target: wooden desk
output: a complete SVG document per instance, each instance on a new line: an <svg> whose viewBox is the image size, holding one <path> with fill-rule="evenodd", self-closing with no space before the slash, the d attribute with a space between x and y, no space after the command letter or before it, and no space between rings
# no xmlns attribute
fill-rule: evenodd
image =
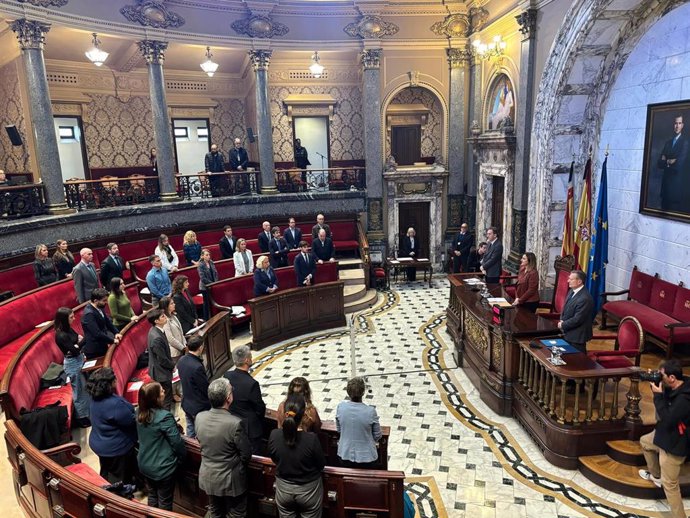
<svg viewBox="0 0 690 518"><path fill-rule="evenodd" d="M255 298L248 301L251 312L252 348L258 350L272 343L306 333L345 325L343 281L333 281L306 287L294 288L282 291L278 291L273 294Z"/></svg>
<svg viewBox="0 0 690 518"><path fill-rule="evenodd" d="M433 271L433 267L429 259L418 260L414 259L411 261L400 261L396 259L387 258L385 263L386 279L386 286L390 287L390 280L391 272L393 272L393 276L396 281L400 271L409 268L414 268L417 270L423 270L425 283L427 280L427 270L428 272L428 284L430 288Z"/></svg>

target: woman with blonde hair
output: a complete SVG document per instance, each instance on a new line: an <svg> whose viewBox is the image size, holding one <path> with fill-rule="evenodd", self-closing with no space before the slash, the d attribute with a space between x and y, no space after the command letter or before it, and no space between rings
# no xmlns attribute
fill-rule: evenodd
<svg viewBox="0 0 690 518"><path fill-rule="evenodd" d="M278 428L282 428L285 417L285 410L287 399L294 394L299 394L303 396L305 401L305 412L299 424L299 428L305 432L310 431L316 432L320 430L322 425L320 417L316 408L312 402L312 394L308 380L303 377L294 377L291 381L288 387L287 395L285 401L281 402L277 410L277 418Z"/></svg>
<svg viewBox="0 0 690 518"><path fill-rule="evenodd" d="M515 287L515 298L513 302L513 306L520 306L534 313L535 313L539 305L539 277L536 264L536 257L534 253L530 252L525 252L521 259L517 283Z"/></svg>
<svg viewBox="0 0 690 518"><path fill-rule="evenodd" d="M196 232L189 230L184 234L183 241L184 242L183 247L187 266L197 266L200 259L202 248L200 244L197 240Z"/></svg>
<svg viewBox="0 0 690 518"><path fill-rule="evenodd" d="M233 261L235 268L235 277L252 273L254 270L254 266L253 257L251 251L247 249L247 244L245 238L240 238L237 242L237 248L233 255Z"/></svg>
<svg viewBox="0 0 690 518"><path fill-rule="evenodd" d="M75 265L75 260L73 254L68 249L68 244L66 240L62 239L58 239L57 242L56 251L53 256L53 261L58 274L58 278L59 280L72 277L72 271Z"/></svg>
<svg viewBox="0 0 690 518"><path fill-rule="evenodd" d="M48 257L48 247L44 244L38 244L35 249L35 259L33 266L35 278L39 287L58 281L58 277L54 263L52 259Z"/></svg>
<svg viewBox="0 0 690 518"><path fill-rule="evenodd" d="M277 278L270 264L269 258L265 255L261 255L256 262L256 268L254 272L254 296L256 297L273 293L278 289Z"/></svg>

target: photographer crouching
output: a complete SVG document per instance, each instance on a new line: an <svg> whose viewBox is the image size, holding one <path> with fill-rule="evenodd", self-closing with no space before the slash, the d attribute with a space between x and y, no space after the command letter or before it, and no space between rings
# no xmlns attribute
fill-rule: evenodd
<svg viewBox="0 0 690 518"><path fill-rule="evenodd" d="M641 379L649 381L654 397L654 403L658 420L654 430L650 433L640 437L640 443L647 465L647 470L642 469L638 471L642 478L651 481L659 487L663 487L673 518L687 518L683 505L679 483L680 472L689 451L686 427L690 426L690 382L684 382L681 362L675 359L669 359L661 364L658 373L642 373Z"/></svg>

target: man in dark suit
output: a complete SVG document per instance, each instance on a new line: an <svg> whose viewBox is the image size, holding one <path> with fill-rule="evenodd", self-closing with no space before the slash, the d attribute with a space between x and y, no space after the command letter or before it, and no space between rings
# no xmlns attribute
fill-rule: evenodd
<svg viewBox="0 0 690 518"><path fill-rule="evenodd" d="M468 264L467 272L480 272L481 265L481 261L483 257L486 252L488 245L486 242L480 242L474 250L471 246Z"/></svg>
<svg viewBox="0 0 690 518"><path fill-rule="evenodd" d="M262 231L258 235L258 241L260 249L262 253L269 253L269 245L271 238L271 227L270 222L264 221L262 224Z"/></svg>
<svg viewBox="0 0 690 518"><path fill-rule="evenodd" d="M233 350L232 354L235 368L225 373L224 377L230 381L233 389L233 399L230 409L230 413L244 420L247 432L252 448L252 454L262 454L263 422L266 406L262 398L259 383L248 373L253 362L250 347L243 345Z"/></svg>
<svg viewBox="0 0 690 518"><path fill-rule="evenodd" d="M674 119L674 136L669 140L665 144L657 164L662 173L661 196L661 210L688 212L687 199L687 184L690 178L687 172L687 161L690 150L690 143L682 133L684 126L683 115L677 115Z"/></svg>
<svg viewBox="0 0 690 518"><path fill-rule="evenodd" d="M499 283L502 270L502 261L503 247L501 243L498 239L497 229L491 226L486 233L488 248L481 261L481 265L480 269L485 275L485 282L488 284L494 284Z"/></svg>
<svg viewBox="0 0 690 518"><path fill-rule="evenodd" d="M586 342L592 338L592 328L594 303L590 294L584 284L586 280L586 274L582 271L576 270L571 272L568 279L568 283L570 290L567 296L565 304L561 313L561 319L558 323L558 327L563 333L564 339L581 352L586 353Z"/></svg>
<svg viewBox="0 0 690 518"><path fill-rule="evenodd" d="M229 224L223 227L224 236L219 242L219 246L223 259L231 259L235 251L236 247L237 240L233 237L233 233L232 228Z"/></svg>
<svg viewBox="0 0 690 518"><path fill-rule="evenodd" d="M110 345L119 343L122 337L112 322L109 316L105 314L105 309L108 299L108 292L102 288L97 288L91 291L90 302L84 309L81 319L84 337L82 344L82 351L87 359L97 358L105 355Z"/></svg>
<svg viewBox="0 0 690 518"><path fill-rule="evenodd" d="M272 228L272 238L269 243L270 263L273 268L276 268L288 266L288 256L289 248L285 240L281 236L279 227L276 226Z"/></svg>
<svg viewBox="0 0 690 518"><path fill-rule="evenodd" d="M285 230L283 234L285 240L289 248L292 250L299 248L299 244L302 240L302 232L296 225L295 218L291 217L289 220L289 226Z"/></svg>
<svg viewBox="0 0 690 518"><path fill-rule="evenodd" d="M453 240L453 273L465 272L469 271L468 267L470 256L470 250L473 244L473 240L467 223L462 223L460 231Z"/></svg>
<svg viewBox="0 0 690 518"><path fill-rule="evenodd" d="M76 265L72 271L72 275L77 299L79 303L83 303L91 299L91 291L99 287L99 279L93 261L93 253L91 249L83 247L80 251L81 261Z"/></svg>
<svg viewBox="0 0 690 518"><path fill-rule="evenodd" d="M109 253L108 257L101 262L100 277L102 286L107 290L110 290L110 283L113 278L118 277L122 279L124 270L129 267L129 263L124 261L119 255L119 249L117 244L113 243L109 243L107 246Z"/></svg>
<svg viewBox="0 0 690 518"><path fill-rule="evenodd" d="M160 383L165 392L163 404L163 408L170 411L173 405L173 394L172 381L175 364L171 356L169 343L163 329L167 321L167 317L162 309L153 309L148 313L147 320L152 326L148 334L149 370L150 377L155 381Z"/></svg>
<svg viewBox="0 0 690 518"><path fill-rule="evenodd" d="M324 229L326 233L326 237L332 239L331 231L329 225L325 223L325 218L323 214L317 214L317 223L313 226L312 231L312 236L313 240L317 239L321 229Z"/></svg>
<svg viewBox="0 0 690 518"><path fill-rule="evenodd" d="M178 361L177 366L181 384L183 396L181 405L186 417L186 435L191 438L196 437L195 420L198 414L211 408L211 404L208 397L208 391L209 383L204 365L201 357L204 350L203 338L199 336L193 336L187 343L187 353Z"/></svg>
<svg viewBox="0 0 690 518"><path fill-rule="evenodd" d="M315 284L315 275L317 268L316 258L308 252L308 243L302 240L299 244L301 251L295 258L294 267L296 274L298 287L305 286L309 286Z"/></svg>
<svg viewBox="0 0 690 518"><path fill-rule="evenodd" d="M248 154L245 148L241 147L241 140L238 138L234 138L234 145L233 149L229 151L229 157L231 170L236 171L246 171L247 166L248 162Z"/></svg>
<svg viewBox="0 0 690 518"><path fill-rule="evenodd" d="M225 378L220 378L213 381L208 387L208 396L212 408L197 415L197 437L203 452L199 473L199 487L209 496L209 509L211 518L241 517L247 515L247 496L248 484L246 467L251 458L252 452L243 421L240 417L229 411L234 403L234 386Z"/></svg>
<svg viewBox="0 0 690 518"><path fill-rule="evenodd" d="M416 233L414 228L410 227L401 242L400 257L411 258L416 260L419 253L419 241L416 237ZM416 281L416 267L407 267L406 272L408 281Z"/></svg>
<svg viewBox="0 0 690 518"><path fill-rule="evenodd" d="M312 250L317 260L317 264L322 264L325 262L331 262L335 261L334 255L335 253L334 247L331 239L327 237L325 229L321 229L319 232L318 239L314 240L312 244Z"/></svg>

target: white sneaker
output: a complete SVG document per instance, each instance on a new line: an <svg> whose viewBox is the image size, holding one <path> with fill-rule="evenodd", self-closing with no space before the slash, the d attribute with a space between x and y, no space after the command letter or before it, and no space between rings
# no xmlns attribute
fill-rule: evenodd
<svg viewBox="0 0 690 518"><path fill-rule="evenodd" d="M653 482L656 486L660 488L662 487L661 480L661 479L653 476L649 471L642 469L641 468L638 472L640 477L645 480L647 480Z"/></svg>

